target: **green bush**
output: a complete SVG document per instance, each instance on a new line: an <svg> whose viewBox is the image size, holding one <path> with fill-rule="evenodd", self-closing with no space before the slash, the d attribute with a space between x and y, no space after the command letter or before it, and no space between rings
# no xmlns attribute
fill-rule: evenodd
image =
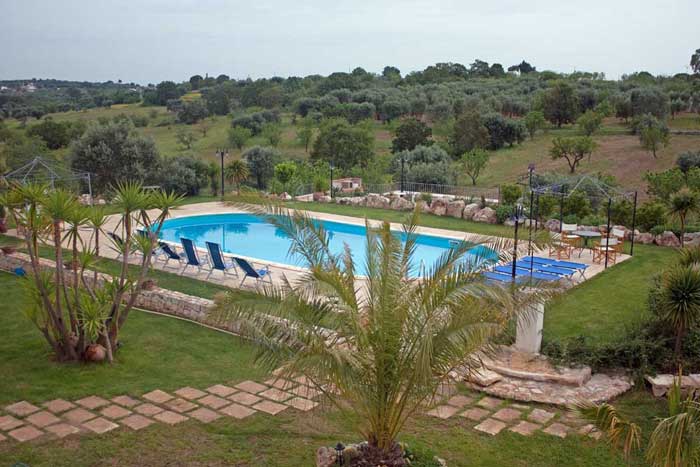
<svg viewBox="0 0 700 467"><path fill-rule="evenodd" d="M425 193L421 193L419 199L423 201L427 204L429 205L433 202L432 201L433 198L431 193L427 193L423 192Z"/></svg>
<svg viewBox="0 0 700 467"><path fill-rule="evenodd" d="M641 231L648 231L655 226L662 225L666 222L666 213L667 209L665 205L659 202L647 202L638 208L637 213L636 224Z"/></svg>
<svg viewBox="0 0 700 467"><path fill-rule="evenodd" d="M501 203L506 204L514 205L522 195L522 191L521 187L515 184L504 184L500 186Z"/></svg>
<svg viewBox="0 0 700 467"><path fill-rule="evenodd" d="M498 224L502 224L513 215L514 211L514 205L510 204L499 204L495 210Z"/></svg>
<svg viewBox="0 0 700 467"><path fill-rule="evenodd" d="M661 234L668 229L663 225L657 225L648 230L650 233L656 236Z"/></svg>

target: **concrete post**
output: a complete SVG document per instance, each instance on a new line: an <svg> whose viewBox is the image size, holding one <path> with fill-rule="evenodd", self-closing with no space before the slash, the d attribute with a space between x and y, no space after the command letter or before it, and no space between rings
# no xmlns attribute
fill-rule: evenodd
<svg viewBox="0 0 700 467"><path fill-rule="evenodd" d="M532 310L521 315L518 319L516 334L515 348L520 351L535 354L539 354L541 347L544 312L544 304L539 303L532 306Z"/></svg>

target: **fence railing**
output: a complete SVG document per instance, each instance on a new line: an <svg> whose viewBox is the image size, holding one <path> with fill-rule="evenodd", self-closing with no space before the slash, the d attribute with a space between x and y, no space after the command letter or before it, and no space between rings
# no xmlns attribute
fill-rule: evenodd
<svg viewBox="0 0 700 467"><path fill-rule="evenodd" d="M403 182L403 191L409 192L439 194L440 195L448 195L475 199L483 197L487 199L496 200L500 200L500 190L498 187L490 188L467 186L432 184L413 182ZM400 182L386 184L369 184L364 187L366 192L373 193L384 193L398 191L402 189Z"/></svg>

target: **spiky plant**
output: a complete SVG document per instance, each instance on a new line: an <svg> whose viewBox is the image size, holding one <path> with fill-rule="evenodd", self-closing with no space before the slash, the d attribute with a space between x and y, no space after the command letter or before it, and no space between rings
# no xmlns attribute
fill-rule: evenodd
<svg viewBox="0 0 700 467"><path fill-rule="evenodd" d="M579 413L585 419L591 422L597 429L606 434L607 439L612 446L617 448L621 448L626 459L629 460L632 452L640 448L641 438L641 428L634 423L629 421L620 414L615 407L607 403L603 403L598 405L585 401L579 401L574 405L573 410Z"/></svg>
<svg viewBox="0 0 700 467"><path fill-rule="evenodd" d="M669 203L669 215L673 218L678 220L680 224L680 243L682 248L684 245L684 238L687 216L692 213L697 212L700 207L700 200L697 194L687 189L682 189L671 196Z"/></svg>
<svg viewBox="0 0 700 467"><path fill-rule="evenodd" d="M247 164L242 160L238 159L232 161L226 166L224 170L225 176L228 180L233 182L236 186L237 190L237 195L240 196L240 186L242 182L246 180L249 176L249 170Z"/></svg>
<svg viewBox="0 0 700 467"><path fill-rule="evenodd" d="M677 266L665 272L661 279L661 285L658 296L657 305L659 316L675 330L675 351L676 359L680 362L682 350L682 340L687 330L700 321L700 270L690 266Z"/></svg>
<svg viewBox="0 0 700 467"><path fill-rule="evenodd" d="M402 241L386 222L375 228L366 222L366 246L362 267L366 278L358 275L358 265L347 247L340 255L331 252L328 231L305 214L275 209L255 213L265 216L291 239L290 254L302 257L309 270L295 283L281 277L278 285L265 287L262 292L278 302L263 310L249 306L233 293L220 296L210 318L213 323L230 325L259 346L258 361L270 369L281 368L284 376L303 375L337 407L353 412L360 424L358 430L373 447L386 451L391 450L407 420L433 398L439 386L447 381L454 370L471 371L481 365L476 352L488 352L492 338L500 333L512 317L543 297L541 293L522 294L520 289L486 285L474 265L492 259L489 248L476 249L474 257L468 255L474 244L484 242L484 238L471 237L442 255L434 264L417 271L415 259L417 211L402 228ZM506 255L508 240L495 240L487 246ZM412 278L418 272L421 278Z"/></svg>

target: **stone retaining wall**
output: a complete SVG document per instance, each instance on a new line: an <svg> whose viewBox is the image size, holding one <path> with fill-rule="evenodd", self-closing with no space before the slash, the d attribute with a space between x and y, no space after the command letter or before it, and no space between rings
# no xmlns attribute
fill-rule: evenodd
<svg viewBox="0 0 700 467"><path fill-rule="evenodd" d="M148 290L142 290L136 299L135 306L139 308L188 319L199 322L204 322L209 309L213 307L214 301L207 299L188 295L180 292L156 287ZM18 268L22 268L31 273L30 257L26 254L17 252L9 255L0 254L0 270L11 272ZM52 271L55 267L55 262L47 259L40 259L41 268ZM98 282L110 279L109 275L98 273ZM86 277L91 281L93 276L92 272L86 273ZM232 327L225 330L236 331Z"/></svg>

